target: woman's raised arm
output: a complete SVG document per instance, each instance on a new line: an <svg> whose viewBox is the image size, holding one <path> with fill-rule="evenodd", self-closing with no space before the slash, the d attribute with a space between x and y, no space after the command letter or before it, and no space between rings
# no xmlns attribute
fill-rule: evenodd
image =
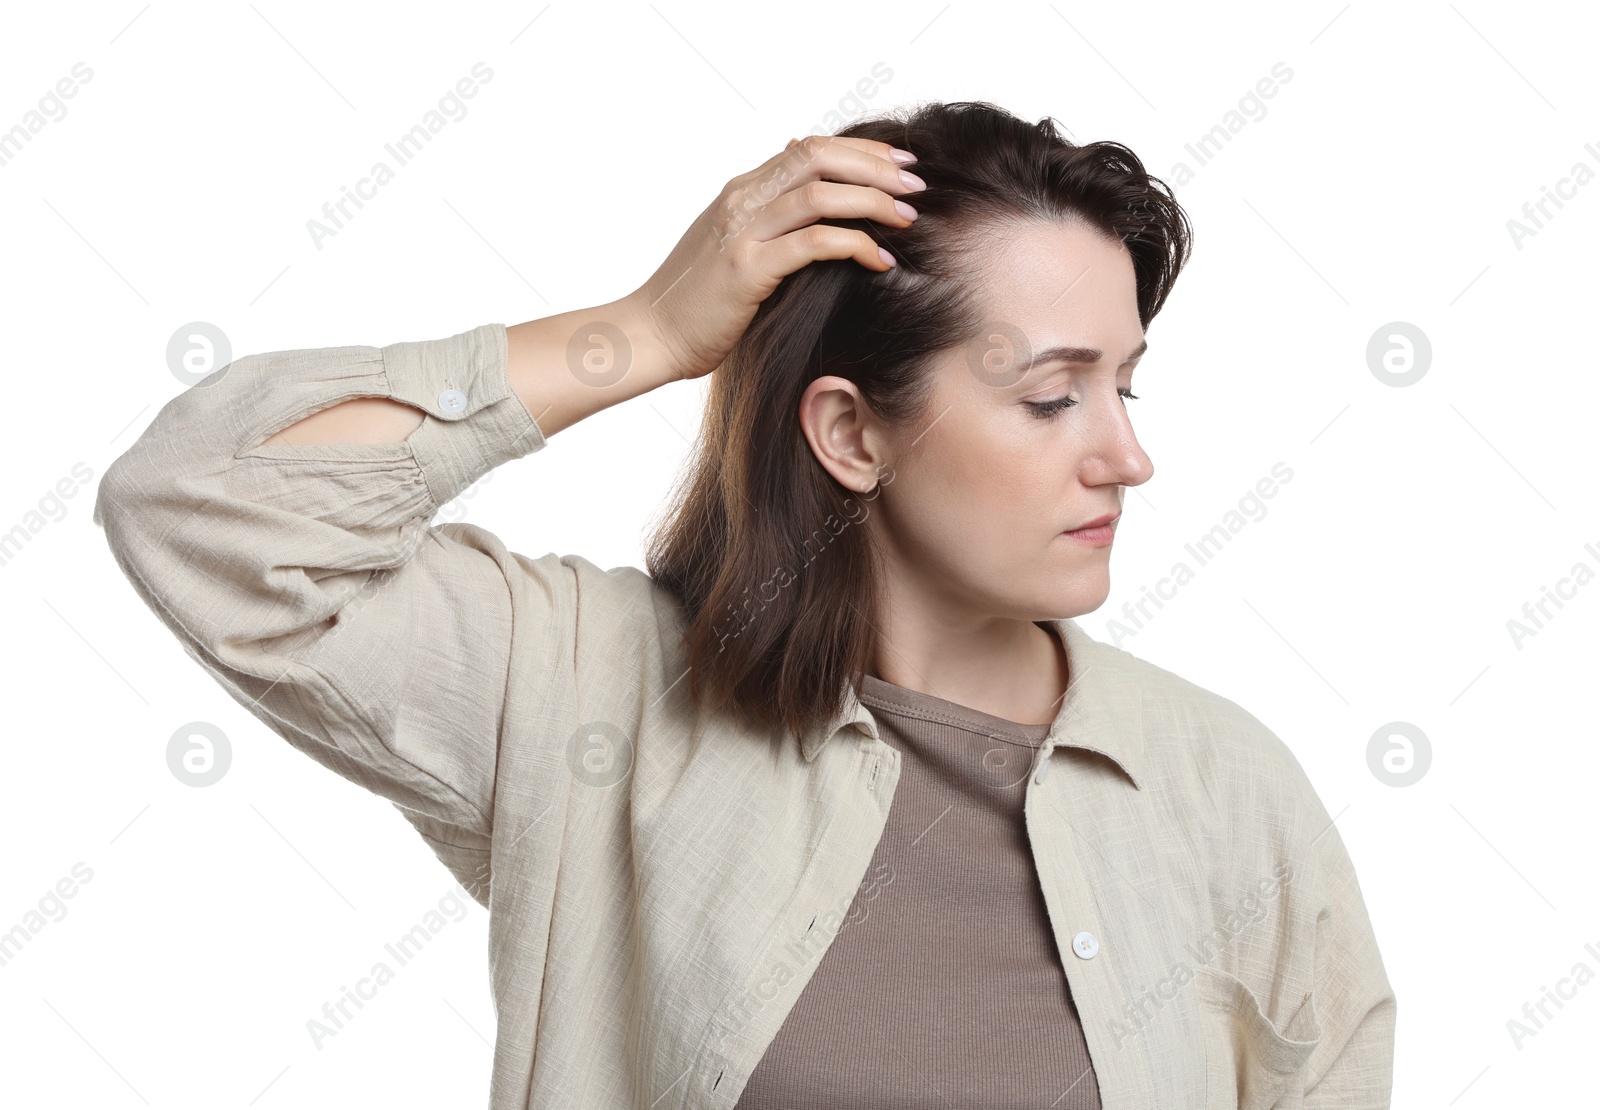
<svg viewBox="0 0 1600 1110"><path fill-rule="evenodd" d="M501 742L509 730L552 746L539 763L559 767L567 740L557 699L576 682L580 641L605 667L652 650L649 579L632 567L608 573L575 556L524 557L508 551L495 535L471 523L430 525L440 509L495 466L544 448L548 437L593 413L669 381L711 372L782 277L814 258L854 258L883 269L873 238L860 230L808 225L821 215L867 214L905 223L884 187L905 191L884 143L820 138L795 144L763 166L728 183L645 286L617 302L515 325L487 324L438 340L278 351L241 357L169 401L133 446L106 469L93 511L119 565L145 603L234 698L299 750L397 805L473 895L485 901ZM562 789L553 781L516 783L523 796Z"/></svg>

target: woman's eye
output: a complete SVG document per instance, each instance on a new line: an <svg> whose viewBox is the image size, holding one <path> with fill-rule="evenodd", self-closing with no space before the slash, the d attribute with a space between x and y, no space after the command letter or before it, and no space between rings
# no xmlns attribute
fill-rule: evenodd
<svg viewBox="0 0 1600 1110"><path fill-rule="evenodd" d="M1075 400L1068 396L1041 402L1026 402L1027 406L1034 415L1041 418L1047 418L1077 404ZM1118 389L1119 395L1126 399L1138 399L1137 395L1133 394L1131 389Z"/></svg>
<svg viewBox="0 0 1600 1110"><path fill-rule="evenodd" d="M1075 405L1076 401L1069 397L1063 397L1041 402L1026 402L1027 406L1034 415L1041 418L1046 418L1052 416L1068 407Z"/></svg>

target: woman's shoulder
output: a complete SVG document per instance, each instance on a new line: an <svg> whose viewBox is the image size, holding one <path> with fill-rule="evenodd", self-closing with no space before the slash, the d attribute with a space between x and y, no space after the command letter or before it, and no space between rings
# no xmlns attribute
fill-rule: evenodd
<svg viewBox="0 0 1600 1110"><path fill-rule="evenodd" d="M1334 821L1295 750L1272 728L1237 701L1119 648L1108 648L1124 657L1124 674L1138 689L1148 786L1165 798L1163 804L1198 838L1230 846L1216 861L1226 869L1256 874L1273 861L1292 861L1297 869L1328 854L1338 835L1326 836Z"/></svg>
<svg viewBox="0 0 1600 1110"><path fill-rule="evenodd" d="M1301 762L1288 743L1251 711L1233 699L1126 650L1103 643L1104 651L1116 653L1126 680L1138 689L1147 761L1153 766L1164 766L1203 777L1206 785L1223 788L1231 795L1265 800L1265 794L1289 792L1301 797L1312 789Z"/></svg>
<svg viewBox="0 0 1600 1110"><path fill-rule="evenodd" d="M629 564L605 565L582 554L551 552L536 556L511 549L498 534L470 523L458 522L437 526L454 542L475 548L495 561L502 571L520 636L519 651L544 666L591 668L597 674L636 666L656 674L680 653L686 614L678 598L639 567Z"/></svg>
<svg viewBox="0 0 1600 1110"><path fill-rule="evenodd" d="M511 587L531 589L541 596L542 603L555 609L571 611L588 610L577 615L591 620L631 622L639 611L661 611L676 615L682 612L678 599L644 570L631 564L606 566L581 554L552 552L536 556L511 549L499 535L469 522L452 522L437 526L454 540L475 547L499 561Z"/></svg>

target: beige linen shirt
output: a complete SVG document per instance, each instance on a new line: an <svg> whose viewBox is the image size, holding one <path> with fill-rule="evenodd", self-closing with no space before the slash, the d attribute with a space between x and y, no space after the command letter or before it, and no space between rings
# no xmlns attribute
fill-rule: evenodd
<svg viewBox="0 0 1600 1110"><path fill-rule="evenodd" d="M506 328L489 323L441 340L272 352L241 357L171 400L100 482L94 516L131 585L202 667L274 732L331 770L391 801L489 914L490 963L497 1015L491 1110L729 1110L857 898L893 801L902 761L848 684L840 716L802 739L740 731L689 703L677 602L637 567L602 569L577 555L522 556L476 524L430 524L440 508L492 468L545 447L542 431L508 383ZM1058 619L1073 679L1028 778L1024 808L1031 853L1106 1110L1388 1107L1396 1006L1349 855L1291 749L1239 705L1089 636L1074 619ZM407 441L383 445L259 445L273 433L316 411L356 396L394 397L428 414Z"/></svg>

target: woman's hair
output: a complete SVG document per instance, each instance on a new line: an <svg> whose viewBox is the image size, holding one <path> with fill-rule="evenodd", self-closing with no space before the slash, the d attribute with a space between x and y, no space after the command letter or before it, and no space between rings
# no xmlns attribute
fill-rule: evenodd
<svg viewBox="0 0 1600 1110"><path fill-rule="evenodd" d="M1082 223L1124 244L1132 259L1141 325L1148 328L1188 258L1193 232L1166 184L1148 175L1134 152L1116 142L1071 143L1048 117L1033 125L987 102L926 103L853 123L836 133L879 140L916 154L912 168L928 187L910 196L919 218L902 230L867 219L819 219L818 223L867 230L893 254L899 265L878 273L851 259L815 260L785 278L757 310L751 323L712 378L696 450L646 550L647 570L685 608L689 694L697 706L731 713L743 726L802 735L841 711L845 683L870 666L882 566L869 541L864 500L835 481L813 454L797 420L800 398L810 382L834 374L855 383L876 415L891 427L908 427L922 416L932 391L935 356L973 340L984 321L976 249L996 230L1029 222Z"/></svg>

